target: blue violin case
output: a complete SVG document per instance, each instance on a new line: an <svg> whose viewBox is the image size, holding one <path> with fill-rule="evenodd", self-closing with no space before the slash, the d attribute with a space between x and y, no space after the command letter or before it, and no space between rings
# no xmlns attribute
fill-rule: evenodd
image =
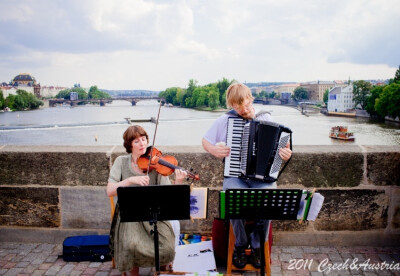
<svg viewBox="0 0 400 276"><path fill-rule="evenodd" d="M83 261L100 262L111 261L110 249L109 245L110 241L109 235L86 235L84 236L74 236L68 237L64 240L63 245L63 260L67 262L78 262Z"/></svg>

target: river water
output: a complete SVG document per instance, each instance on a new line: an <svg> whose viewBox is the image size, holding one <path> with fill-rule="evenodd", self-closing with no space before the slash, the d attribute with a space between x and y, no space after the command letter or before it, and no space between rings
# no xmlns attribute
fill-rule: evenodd
<svg viewBox="0 0 400 276"><path fill-rule="evenodd" d="M127 101L115 101L103 107L91 105L73 107L67 106L50 107L32 111L10 112L0 113L0 145L122 145L122 134L128 126L127 122L124 118L150 119L150 117L157 117L159 107L156 101L142 101L133 106ZM274 121L293 129L293 145L328 145L341 144L376 145L400 145L400 126L395 124L374 123L367 119L359 118L328 117L319 113L311 114L307 117L292 107L254 104L256 110L266 110L272 113ZM156 145L200 145L203 135L222 112L210 112L181 108L162 107L160 111L160 117L156 141ZM355 142L345 142L328 138L330 128L336 125L347 125L350 132L354 132L356 138ZM155 128L155 123L145 122L139 124L145 127L152 141Z"/></svg>

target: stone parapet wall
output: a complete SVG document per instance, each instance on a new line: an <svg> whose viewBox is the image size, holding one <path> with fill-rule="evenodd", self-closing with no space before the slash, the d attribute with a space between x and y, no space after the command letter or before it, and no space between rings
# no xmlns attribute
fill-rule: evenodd
<svg viewBox="0 0 400 276"><path fill-rule="evenodd" d="M326 199L317 220L300 224L295 221L273 221L274 242L279 244L316 245L348 244L353 245L400 245L400 148L396 146L369 146L339 145L337 146L295 146L292 160L278 182L278 188L300 188L310 190L316 188ZM57 241L72 233L107 233L110 226L110 204L105 192L110 167L117 156L125 154L123 146L0 146L0 240L18 240ZM181 231L187 233L211 233L213 219L218 217L218 196L222 186L223 165L221 161L213 157L197 146L183 146L181 147L160 147L164 154L174 155L179 161L179 165L188 169L193 168L202 178L192 184L196 187L209 187L208 219L189 221L181 221Z"/></svg>

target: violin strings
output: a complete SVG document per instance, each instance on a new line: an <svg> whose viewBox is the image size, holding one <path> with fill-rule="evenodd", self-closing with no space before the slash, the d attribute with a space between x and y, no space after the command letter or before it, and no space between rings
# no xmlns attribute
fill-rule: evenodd
<svg viewBox="0 0 400 276"><path fill-rule="evenodd" d="M151 160L152 160L153 150L154 148L156 135L158 126L159 118L162 102L160 99L160 103L157 117L155 130L153 140L153 144L152 148L150 152L150 156L147 170L147 176L148 176L150 168Z"/></svg>

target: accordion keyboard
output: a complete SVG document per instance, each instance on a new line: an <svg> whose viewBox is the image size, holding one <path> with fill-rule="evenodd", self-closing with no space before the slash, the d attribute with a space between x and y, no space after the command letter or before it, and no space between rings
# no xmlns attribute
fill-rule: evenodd
<svg viewBox="0 0 400 276"><path fill-rule="evenodd" d="M240 163L242 138L243 128L245 124L245 120L235 117L228 117L227 134L227 146L230 147L230 155L227 157L225 159L224 176L229 177L240 177L241 173Z"/></svg>

